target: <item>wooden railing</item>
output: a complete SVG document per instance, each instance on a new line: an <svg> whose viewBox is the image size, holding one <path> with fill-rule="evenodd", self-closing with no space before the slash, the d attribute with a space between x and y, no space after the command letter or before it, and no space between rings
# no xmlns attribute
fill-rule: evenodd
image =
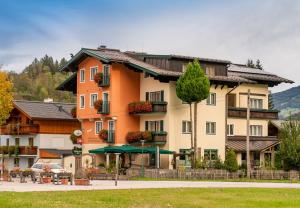
<svg viewBox="0 0 300 208"><path fill-rule="evenodd" d="M9 155L13 155L17 156L20 155L37 155L37 153L38 147L36 146L0 146L0 154Z"/></svg>
<svg viewBox="0 0 300 208"><path fill-rule="evenodd" d="M37 148L38 150L37 146L20 146L19 149L19 154L22 155L37 155Z"/></svg>
<svg viewBox="0 0 300 208"><path fill-rule="evenodd" d="M14 135L31 134L35 134L39 132L39 125L34 124L30 125L18 124L6 124L8 125L1 126L0 131L1 131L0 134L5 135Z"/></svg>
<svg viewBox="0 0 300 208"><path fill-rule="evenodd" d="M250 112L250 118L255 119L278 119L278 112L277 110L259 109L251 109ZM247 110L246 108L242 108L230 107L228 109L228 117L241 118L246 118L247 116Z"/></svg>

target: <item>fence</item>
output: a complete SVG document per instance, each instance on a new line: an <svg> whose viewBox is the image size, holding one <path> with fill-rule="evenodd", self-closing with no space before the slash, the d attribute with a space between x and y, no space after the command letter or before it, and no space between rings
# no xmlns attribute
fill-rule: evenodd
<svg viewBox="0 0 300 208"><path fill-rule="evenodd" d="M225 170L218 170L214 169L208 170L179 170L157 169L145 169L144 174L145 178L164 179L168 179L191 180L220 180L235 179L239 179L246 178L246 172L240 170L236 172L229 172ZM294 171L272 170L251 170L251 179L262 180L299 180L300 171ZM127 177L131 178L140 176L140 169L128 169L126 172Z"/></svg>

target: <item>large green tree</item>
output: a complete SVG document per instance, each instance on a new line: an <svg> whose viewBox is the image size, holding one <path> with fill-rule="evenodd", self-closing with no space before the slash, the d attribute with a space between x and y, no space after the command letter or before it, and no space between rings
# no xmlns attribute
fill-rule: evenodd
<svg viewBox="0 0 300 208"><path fill-rule="evenodd" d="M283 166L285 170L289 170L293 169L300 170L300 125L299 121L294 120L290 120L284 123L283 124L279 134L280 142L280 154L283 164Z"/></svg>
<svg viewBox="0 0 300 208"><path fill-rule="evenodd" d="M12 100L13 102L13 97L12 92L13 86L12 82L8 79L7 73L3 71L0 71L0 125L2 125L10 115L10 111L13 109L13 105Z"/></svg>
<svg viewBox="0 0 300 208"><path fill-rule="evenodd" d="M191 116L191 104L194 103L194 123L192 133L193 131L194 140L193 142L191 138L191 145L193 145L194 152L193 157L193 166L194 168L197 158L197 153L198 149L197 144L197 109L198 103L207 98L209 94L210 87L210 83L208 78L201 67L198 60L194 60L188 64L185 72L181 75L176 84L176 93L179 98L190 105L190 118Z"/></svg>

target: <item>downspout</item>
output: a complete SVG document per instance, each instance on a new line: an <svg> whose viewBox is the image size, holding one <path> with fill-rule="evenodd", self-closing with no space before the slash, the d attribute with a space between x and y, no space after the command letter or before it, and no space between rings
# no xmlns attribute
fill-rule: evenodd
<svg viewBox="0 0 300 208"><path fill-rule="evenodd" d="M239 82L238 83L238 84L231 89L231 90L226 93L225 98L225 109L226 107L225 112L225 152L226 150L226 143L228 139L227 132L227 125L228 121L227 123L228 113L228 94L229 94L233 91L242 84Z"/></svg>

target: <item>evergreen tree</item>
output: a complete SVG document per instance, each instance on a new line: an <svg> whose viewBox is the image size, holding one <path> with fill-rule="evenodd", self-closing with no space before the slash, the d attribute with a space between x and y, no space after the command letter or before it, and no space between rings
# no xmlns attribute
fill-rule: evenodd
<svg viewBox="0 0 300 208"><path fill-rule="evenodd" d="M224 163L225 169L231 172L236 172L238 169L238 164L236 159L236 155L234 151L234 150L231 149L226 152L225 162Z"/></svg>
<svg viewBox="0 0 300 208"><path fill-rule="evenodd" d="M181 75L176 84L176 93L179 98L185 102L189 103L191 108L191 104L194 103L194 128L192 132L193 132L194 139L193 143L194 147L193 166L194 168L196 163L197 157L197 153L198 149L197 144L197 109L198 103L207 98L209 94L210 87L210 83L209 80L202 69L198 60L194 60L193 62L188 64L185 72ZM191 109L190 111L190 116L191 114Z"/></svg>
<svg viewBox="0 0 300 208"><path fill-rule="evenodd" d="M259 59L257 59L256 63L255 68L262 70L263 70L263 67Z"/></svg>
<svg viewBox="0 0 300 208"><path fill-rule="evenodd" d="M246 66L251 68L255 68L255 66L252 59L248 59L247 62Z"/></svg>

